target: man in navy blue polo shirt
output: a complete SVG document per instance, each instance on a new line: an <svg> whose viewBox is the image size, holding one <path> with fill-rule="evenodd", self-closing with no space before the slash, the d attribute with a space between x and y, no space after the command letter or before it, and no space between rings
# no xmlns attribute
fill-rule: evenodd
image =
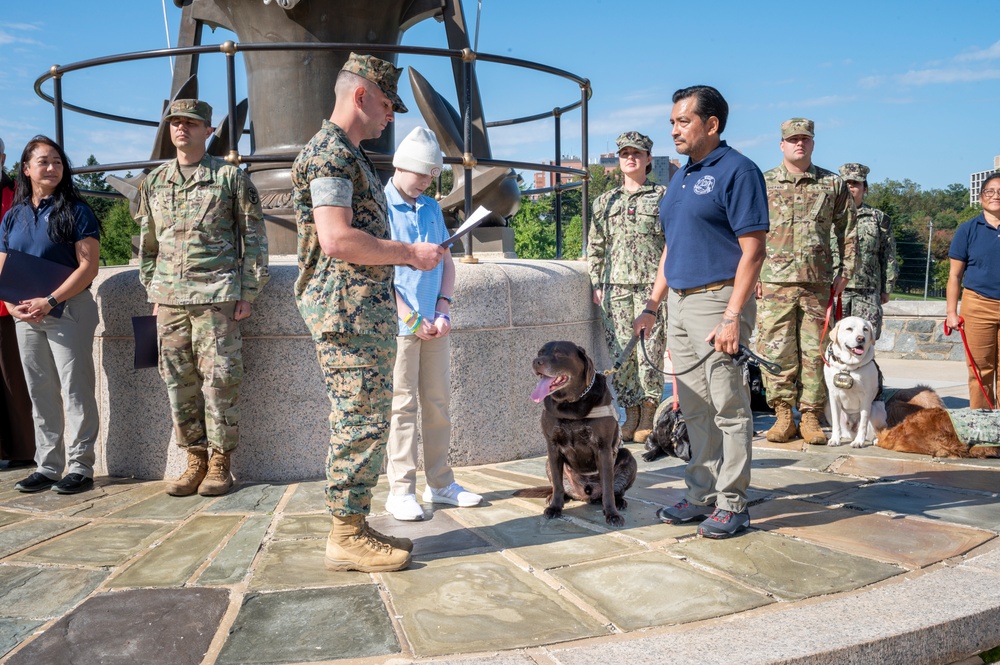
<svg viewBox="0 0 1000 665"><path fill-rule="evenodd" d="M659 270L644 312L634 322L635 334L651 331L656 311L664 297L668 298L668 346L675 371L681 372L709 356L697 369L678 377L678 398L688 426L692 457L684 473L688 490L684 499L672 507L659 509L657 516L665 523L678 524L709 516L699 525L698 534L712 538L726 538L750 525L746 492L749 483L753 426L749 392L741 370L729 357L748 342L757 310L753 293L765 255L765 237L769 228L767 196L762 173L755 164L720 140L728 118L728 104L716 88L696 86L675 91L670 119L676 150L690 159L673 178L661 202L660 217L666 239Z"/></svg>

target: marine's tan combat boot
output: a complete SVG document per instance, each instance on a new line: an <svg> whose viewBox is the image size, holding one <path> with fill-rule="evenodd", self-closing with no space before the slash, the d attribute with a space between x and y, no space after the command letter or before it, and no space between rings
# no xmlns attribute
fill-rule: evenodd
<svg viewBox="0 0 1000 665"><path fill-rule="evenodd" d="M334 516L331 531L326 542L325 568L334 571L384 572L401 570L411 562L410 553L403 549L396 548L376 538L366 524L366 516L361 513L342 516Z"/></svg>
<svg viewBox="0 0 1000 665"><path fill-rule="evenodd" d="M232 451L224 452L214 451L209 461L208 471L198 490L199 494L203 496L217 496L225 494L233 487L233 479L230 470L230 456Z"/></svg>
<svg viewBox="0 0 1000 665"><path fill-rule="evenodd" d="M634 432L633 440L637 443L644 443L653 430L655 413L658 405L656 401L648 398L641 403L641 413L637 427Z"/></svg>
<svg viewBox="0 0 1000 665"><path fill-rule="evenodd" d="M829 441L821 428L816 412L809 411L803 413L800 421L799 430L800 436L809 444L820 445L824 445Z"/></svg>
<svg viewBox="0 0 1000 665"><path fill-rule="evenodd" d="M767 441L781 443L787 442L796 436L796 425L793 418L791 406L784 402L779 401L774 404L776 419L775 424L767 431L766 436Z"/></svg>
<svg viewBox="0 0 1000 665"><path fill-rule="evenodd" d="M627 442L634 441L635 433L639 422L640 414L640 406L626 407L626 418L625 422L621 427L621 435L622 441Z"/></svg>
<svg viewBox="0 0 1000 665"><path fill-rule="evenodd" d="M168 483L167 493L172 496L189 496L195 493L206 476L208 467L207 446L190 446L186 448L187 454L187 468L177 480Z"/></svg>
<svg viewBox="0 0 1000 665"><path fill-rule="evenodd" d="M401 537L396 537L376 531L366 520L364 524L369 534L378 540L389 545L394 548L403 550L407 552L412 552L413 548L412 540Z"/></svg>

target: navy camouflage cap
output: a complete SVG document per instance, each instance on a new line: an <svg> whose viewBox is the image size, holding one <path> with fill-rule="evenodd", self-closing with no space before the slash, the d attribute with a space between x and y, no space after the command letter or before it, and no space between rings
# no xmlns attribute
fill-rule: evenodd
<svg viewBox="0 0 1000 665"><path fill-rule="evenodd" d="M652 139L636 131L628 131L623 133L617 138L616 142L619 152L626 147L632 147L650 153L653 145Z"/></svg>
<svg viewBox="0 0 1000 665"><path fill-rule="evenodd" d="M786 139L793 136L802 135L814 138L814 121L804 118L792 118L781 124L781 138Z"/></svg>
<svg viewBox="0 0 1000 665"><path fill-rule="evenodd" d="M172 117L184 117L204 121L206 125L211 126L212 114L212 107L206 102L194 99L180 99L174 101L171 105L164 119L169 121Z"/></svg>
<svg viewBox="0 0 1000 665"><path fill-rule="evenodd" d="M352 52L342 69L362 77L377 85L392 103L393 111L397 113L406 113L408 110L401 100L397 93L397 83L403 68L398 68L386 61L370 55L359 55Z"/></svg>
<svg viewBox="0 0 1000 665"><path fill-rule="evenodd" d="M866 182L867 176L870 172L869 167L859 163L846 163L839 168L839 172L842 178L846 181Z"/></svg>

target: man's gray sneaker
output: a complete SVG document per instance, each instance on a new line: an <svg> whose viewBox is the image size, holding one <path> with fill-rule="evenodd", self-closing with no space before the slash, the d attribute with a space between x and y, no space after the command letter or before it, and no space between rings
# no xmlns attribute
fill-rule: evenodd
<svg viewBox="0 0 1000 665"><path fill-rule="evenodd" d="M699 505L693 504L685 499L681 501L669 508L661 508L656 513L661 522L674 525L688 522L710 515L713 510L713 506Z"/></svg>
<svg viewBox="0 0 1000 665"><path fill-rule="evenodd" d="M699 525L698 534L707 538L720 539L727 538L750 526L749 512L745 510L739 513L717 508L710 517Z"/></svg>

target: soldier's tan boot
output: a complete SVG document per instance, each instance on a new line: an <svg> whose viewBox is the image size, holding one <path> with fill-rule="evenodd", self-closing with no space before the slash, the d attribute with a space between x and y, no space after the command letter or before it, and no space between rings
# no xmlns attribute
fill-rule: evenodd
<svg viewBox="0 0 1000 665"><path fill-rule="evenodd" d="M642 402L641 407L641 413L637 427L634 432L633 440L637 443L645 443L646 439L652 432L654 425L654 417L658 404L655 400L647 399Z"/></svg>
<svg viewBox="0 0 1000 665"><path fill-rule="evenodd" d="M208 471L198 490L199 494L203 496L217 496L225 494L233 487L233 479L230 470L230 456L232 451L225 452L213 451L208 466Z"/></svg>
<svg viewBox="0 0 1000 665"><path fill-rule="evenodd" d="M819 445L825 445L828 441L827 437L821 428L816 412L809 411L803 413L800 421L799 430L800 435L808 444Z"/></svg>
<svg viewBox="0 0 1000 665"><path fill-rule="evenodd" d="M331 531L327 540L324 564L326 569L333 571L387 572L401 570L411 562L410 553L403 549L396 548L376 538L366 524L366 516L361 514L353 514L342 516L334 516Z"/></svg>
<svg viewBox="0 0 1000 665"><path fill-rule="evenodd" d="M787 442L796 436L796 425L793 418L791 406L784 402L779 401L774 404L776 419L774 425L767 431L766 436L767 441L781 443Z"/></svg>
<svg viewBox="0 0 1000 665"><path fill-rule="evenodd" d="M208 468L208 455L206 446L190 446L186 448L187 454L187 468L177 480L168 483L167 493L172 496L189 496L195 493L206 476Z"/></svg>
<svg viewBox="0 0 1000 665"><path fill-rule="evenodd" d="M626 418L625 422L621 427L621 433L622 441L627 442L634 441L635 433L639 422L640 414L640 406L626 407Z"/></svg>
<svg viewBox="0 0 1000 665"><path fill-rule="evenodd" d="M392 548L401 549L407 552L412 552L413 548L412 540L402 537L396 537L376 531L367 521L364 521L365 527L371 536L380 541L389 544Z"/></svg>

